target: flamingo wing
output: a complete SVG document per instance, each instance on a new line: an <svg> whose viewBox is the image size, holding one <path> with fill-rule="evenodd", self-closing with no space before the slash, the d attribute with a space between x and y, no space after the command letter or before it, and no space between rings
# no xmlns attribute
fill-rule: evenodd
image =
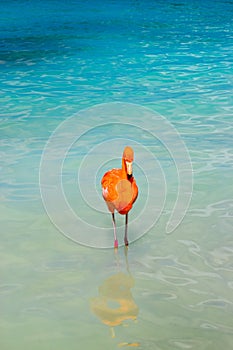
<svg viewBox="0 0 233 350"><path fill-rule="evenodd" d="M138 188L135 180L133 177L132 184L132 204L135 202L138 196Z"/></svg>
<svg viewBox="0 0 233 350"><path fill-rule="evenodd" d="M101 182L102 186L102 190L103 198L108 202L112 202L117 199L118 195L116 187L117 183L120 181L121 177L121 169L112 169L104 174L104 175Z"/></svg>
<svg viewBox="0 0 233 350"><path fill-rule="evenodd" d="M131 209L138 195L138 188L134 179L132 177L131 181L125 180L121 180L119 184L117 185L119 196L117 200L115 202L116 208L120 214L124 215L128 213Z"/></svg>

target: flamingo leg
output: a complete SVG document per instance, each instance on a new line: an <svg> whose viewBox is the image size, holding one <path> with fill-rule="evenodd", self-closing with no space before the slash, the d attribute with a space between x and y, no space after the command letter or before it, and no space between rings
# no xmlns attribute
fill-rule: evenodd
<svg viewBox="0 0 233 350"><path fill-rule="evenodd" d="M113 225L114 231L114 248L118 248L118 242L116 232L116 227L115 216L113 212L112 214Z"/></svg>
<svg viewBox="0 0 233 350"><path fill-rule="evenodd" d="M128 212L125 217L125 234L124 238L125 246L128 246L128 239L127 235L128 231Z"/></svg>

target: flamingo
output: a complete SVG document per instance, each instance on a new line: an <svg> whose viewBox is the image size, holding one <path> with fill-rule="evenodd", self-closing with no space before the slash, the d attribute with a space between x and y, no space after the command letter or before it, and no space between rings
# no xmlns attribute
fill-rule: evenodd
<svg viewBox="0 0 233 350"><path fill-rule="evenodd" d="M133 176L132 168L132 164L134 159L134 153L131 147L127 146L124 150L122 158L122 169L112 169L105 173L103 177L101 182L102 186L102 194L105 201L109 210L112 215L112 219L114 232L114 248L118 248L118 242L116 232L115 210L122 215L125 215L125 231L124 240L125 246L128 246L128 239L127 235L128 227L128 214L137 198L138 194L138 188L135 180Z"/></svg>

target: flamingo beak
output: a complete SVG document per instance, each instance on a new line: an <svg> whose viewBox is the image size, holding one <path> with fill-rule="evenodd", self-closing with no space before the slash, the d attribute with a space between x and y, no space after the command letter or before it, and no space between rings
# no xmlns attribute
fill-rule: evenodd
<svg viewBox="0 0 233 350"><path fill-rule="evenodd" d="M130 161L126 161L127 176L130 177L132 176L132 171L133 173L132 168L132 162Z"/></svg>

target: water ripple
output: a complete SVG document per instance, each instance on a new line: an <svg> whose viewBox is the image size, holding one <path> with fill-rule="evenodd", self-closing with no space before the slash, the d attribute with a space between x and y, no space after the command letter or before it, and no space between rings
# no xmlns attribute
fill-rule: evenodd
<svg viewBox="0 0 233 350"><path fill-rule="evenodd" d="M230 301L225 299L207 299L202 301L195 305L198 307L199 306L212 307L221 308L225 308L233 305L233 302Z"/></svg>
<svg viewBox="0 0 233 350"><path fill-rule="evenodd" d="M1 285L0 286L0 294L9 294L14 293L20 291L18 290L23 288L23 286L19 284L3 284Z"/></svg>

